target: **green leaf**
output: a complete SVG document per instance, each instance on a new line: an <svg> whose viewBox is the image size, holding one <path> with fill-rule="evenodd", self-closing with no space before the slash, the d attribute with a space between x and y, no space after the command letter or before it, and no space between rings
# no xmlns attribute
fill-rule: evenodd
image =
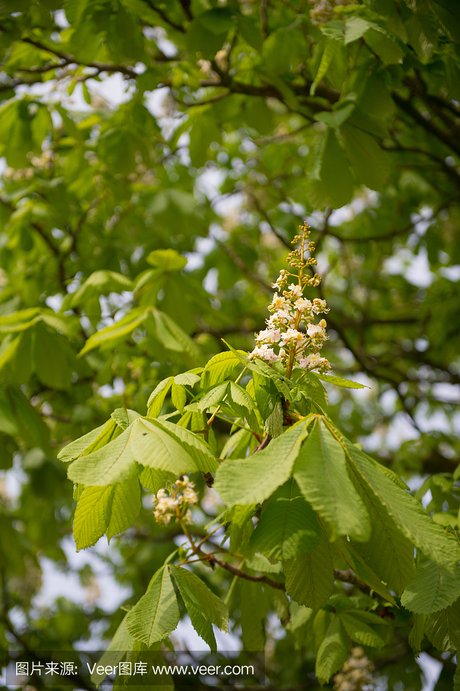
<svg viewBox="0 0 460 691"><path fill-rule="evenodd" d="M167 637L178 625L180 618L180 613L174 588L170 574L170 568L167 566L158 570L152 579L146 592L129 612L126 618L126 626L132 637L148 646Z"/></svg>
<svg viewBox="0 0 460 691"><path fill-rule="evenodd" d="M272 606L272 599L269 593L264 590L263 585L240 579L238 591L239 598L240 618L243 645L245 650L252 651L262 651L265 647L265 620Z"/></svg>
<svg viewBox="0 0 460 691"><path fill-rule="evenodd" d="M355 389L370 388L358 382L357 382L332 375L317 374L318 378L326 382L337 386L346 388Z"/></svg>
<svg viewBox="0 0 460 691"><path fill-rule="evenodd" d="M342 137L346 154L358 181L375 190L379 191L384 189L387 182L390 171L390 167L387 153L383 151L372 136L350 124L346 124L340 130Z"/></svg>
<svg viewBox="0 0 460 691"><path fill-rule="evenodd" d="M112 418L102 425L98 427L72 442L65 446L58 454L57 458L63 462L69 462L74 460L81 456L86 455L104 446L121 433L121 429Z"/></svg>
<svg viewBox="0 0 460 691"><path fill-rule="evenodd" d="M404 53L402 49L394 39L384 32L379 28L381 30L376 30L372 28L365 33L364 37L366 42L380 58L384 65L389 65L401 63L404 57Z"/></svg>
<svg viewBox="0 0 460 691"><path fill-rule="evenodd" d="M440 565L453 570L460 558L460 547L456 539L440 526L434 523L427 514L420 503L410 494L397 485L384 471L379 464L368 457L352 445L347 444L347 453L353 465L361 476L366 486L366 491L377 498L403 534L417 546L422 553Z"/></svg>
<svg viewBox="0 0 460 691"><path fill-rule="evenodd" d="M139 483L136 477L113 486L91 487L85 487L78 500L76 509L73 529L75 542L78 550L91 546L105 533L108 539L130 527L136 518L140 510L141 504Z"/></svg>
<svg viewBox="0 0 460 691"><path fill-rule="evenodd" d="M130 409L124 408L117 408L111 413L111 417L122 430L124 430L136 419L141 416L135 411Z"/></svg>
<svg viewBox="0 0 460 691"><path fill-rule="evenodd" d="M439 651L456 651L460 650L460 599L446 609L442 610L427 617L425 631L428 638Z"/></svg>
<svg viewBox="0 0 460 691"><path fill-rule="evenodd" d="M319 528L316 516L311 507L299 494L299 489L292 478L272 496L264 506L258 523L250 543L254 551L263 552L270 558L288 560L301 553L306 553L319 542Z"/></svg>
<svg viewBox="0 0 460 691"><path fill-rule="evenodd" d="M58 389L67 389L71 386L73 367L76 364L73 352L66 338L49 327L43 322L38 322L33 329L32 356L34 361L34 368L40 381L51 388ZM53 357L49 358L52 352Z"/></svg>
<svg viewBox="0 0 460 691"><path fill-rule="evenodd" d="M422 556L419 560L414 578L407 586L401 597L401 603L408 609L419 614L430 614L446 608L460 597L460 567L453 572L448 571L430 560Z"/></svg>
<svg viewBox="0 0 460 691"><path fill-rule="evenodd" d="M187 399L185 389L184 387L177 384L173 381L171 389L171 400L176 409L182 412L186 404Z"/></svg>
<svg viewBox="0 0 460 691"><path fill-rule="evenodd" d="M90 336L85 345L78 355L82 356L97 348L103 348L112 347L113 344L127 337L144 322L148 314L144 308L137 308L132 310L120 320L109 326L104 328Z"/></svg>
<svg viewBox="0 0 460 691"><path fill-rule="evenodd" d="M402 593L407 584L413 577L415 572L414 551L413 543L404 535L397 524L388 513L385 505L369 492L359 475L355 474L356 484L370 517L372 529L370 539L364 543L358 542L348 546L354 558L359 560L360 575L371 585L371 581L367 579L369 568L385 583L398 594ZM374 584L375 589L379 592L379 588Z"/></svg>
<svg viewBox="0 0 460 691"><path fill-rule="evenodd" d="M187 259L181 255L174 249L157 249L149 253L147 257L147 262L153 266L158 267L163 271L179 271L185 267L187 263Z"/></svg>
<svg viewBox="0 0 460 691"><path fill-rule="evenodd" d="M0 380L2 384L8 384L20 386L26 383L29 379L33 370L34 364L32 358L32 354L33 336L31 331L26 331L13 338L7 337L3 342L0 348Z"/></svg>
<svg viewBox="0 0 460 691"><path fill-rule="evenodd" d="M247 354L241 350L236 353L229 351L225 351L214 356L208 361L203 370L202 383L203 388L206 390L225 380L234 379L236 374L243 364L241 359Z"/></svg>
<svg viewBox="0 0 460 691"><path fill-rule="evenodd" d="M198 359L200 350L197 345L179 325L167 314L157 309L150 310L147 326L161 346L172 352L186 353L194 359Z"/></svg>
<svg viewBox="0 0 460 691"><path fill-rule="evenodd" d="M124 275L114 271L100 270L92 273L71 296L70 305L75 306L80 304L84 304L95 296L115 292L120 293L124 291L132 291L133 287L132 281Z"/></svg>
<svg viewBox="0 0 460 691"><path fill-rule="evenodd" d="M334 58L340 49L340 45L339 42L333 39L325 39L323 53L315 76L310 88L310 96L314 95L319 84L326 75Z"/></svg>
<svg viewBox="0 0 460 691"><path fill-rule="evenodd" d="M169 377L160 381L150 396L147 403L148 409L148 417L154 418L160 416L164 402L164 401L173 383L173 377Z"/></svg>
<svg viewBox="0 0 460 691"><path fill-rule="evenodd" d="M334 590L334 578L333 563L330 548L326 538L323 534L320 541L308 554L298 554L295 559L288 560L283 563L286 581L286 592L298 603L317 610L326 603Z"/></svg>
<svg viewBox="0 0 460 691"><path fill-rule="evenodd" d="M294 476L303 494L312 506L329 525L334 535L348 535L357 540L364 541L369 538L371 528L368 514L350 478L347 468L345 453L341 445L323 424L315 422L307 439L298 455L294 468Z"/></svg>
<svg viewBox="0 0 460 691"><path fill-rule="evenodd" d="M22 438L31 447L37 447L45 450L45 453L49 449L50 431L42 416L29 400L22 390L18 388L7 387L6 392L6 397L7 415L11 422L11 415L13 415L17 427L14 433L18 433Z"/></svg>
<svg viewBox="0 0 460 691"><path fill-rule="evenodd" d="M95 486L112 485L129 477L134 467L135 460L129 441L135 429L136 422L118 436L105 445L86 455L81 456L70 465L67 476L74 482L88 486Z"/></svg>
<svg viewBox="0 0 460 691"><path fill-rule="evenodd" d="M349 644L348 639L338 617L334 616L330 623L325 636L318 650L315 667L315 672L320 683L325 683L342 667L349 654Z"/></svg>
<svg viewBox="0 0 460 691"><path fill-rule="evenodd" d="M107 524L107 516L109 509L113 487L108 486L104 487L85 487L78 501L75 513L73 531L75 542L78 550L88 547L96 543L99 538L104 534Z"/></svg>
<svg viewBox="0 0 460 691"><path fill-rule="evenodd" d="M338 208L348 203L352 198L354 186L351 172L346 157L339 144L334 130L329 128L322 138L321 145L317 155L317 175L308 183L308 190L312 204L322 207L327 206Z"/></svg>
<svg viewBox="0 0 460 691"><path fill-rule="evenodd" d="M116 665L125 657L127 652L132 650L133 648L134 641L127 628L127 616L125 616L118 627L108 647L98 661L98 665L106 666L107 665ZM99 674L96 669L91 676L91 680L95 685L99 686L106 677L106 674Z"/></svg>
<svg viewBox="0 0 460 691"><path fill-rule="evenodd" d="M182 447L194 461L198 470L204 473L210 472L214 473L218 466L217 462L208 445L196 434L182 426L164 420L160 421L154 421L158 424L172 435L180 443Z"/></svg>
<svg viewBox="0 0 460 691"><path fill-rule="evenodd" d="M129 476L136 462L148 467L169 472L177 476L189 472L200 470L204 472L213 472L216 466L216 461L204 443L191 432L181 427L165 421L161 423L155 419L137 418L122 434L101 448L74 461L68 472L69 478L78 483L86 485L109 485L122 480Z"/></svg>
<svg viewBox="0 0 460 691"><path fill-rule="evenodd" d="M114 536L131 527L138 515L141 508L141 495L139 482L137 477L114 486L112 496L112 501L106 534L109 541Z"/></svg>
<svg viewBox="0 0 460 691"><path fill-rule="evenodd" d="M212 592L199 577L183 568L173 566L171 570L172 575L181 595L193 626L198 634L210 647L215 652L217 648L212 624L225 631L228 627L228 613L224 602Z"/></svg>
<svg viewBox="0 0 460 691"><path fill-rule="evenodd" d="M344 627L349 637L356 642L366 646L379 648L385 646L385 638L378 632L379 628L382 629L387 626L386 622L376 615L366 612L344 612L340 614L340 620Z"/></svg>
<svg viewBox="0 0 460 691"><path fill-rule="evenodd" d="M346 45L359 39L372 27L372 23L358 16L354 16L347 19L345 27L345 43Z"/></svg>
<svg viewBox="0 0 460 691"><path fill-rule="evenodd" d="M228 505L241 504L251 504L260 502L267 498L288 479L303 440L307 433L308 422L301 421L290 428L271 442L267 448L247 458L237 459L228 459L222 462L216 474L216 481L214 487Z"/></svg>

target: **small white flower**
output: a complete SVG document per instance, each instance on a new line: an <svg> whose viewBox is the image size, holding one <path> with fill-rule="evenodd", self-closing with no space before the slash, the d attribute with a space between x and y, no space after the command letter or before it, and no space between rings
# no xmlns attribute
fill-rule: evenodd
<svg viewBox="0 0 460 691"><path fill-rule="evenodd" d="M257 344L262 343L277 343L280 339L281 333L279 328L269 328L260 331L256 337Z"/></svg>
<svg viewBox="0 0 460 691"><path fill-rule="evenodd" d="M271 303L269 306L269 310L273 312L279 310L283 310L289 307L288 301L287 301L285 297L282 296L277 293L275 293Z"/></svg>
<svg viewBox="0 0 460 691"><path fill-rule="evenodd" d="M312 310L314 314L326 313L329 312L326 301L318 298L315 298L312 303Z"/></svg>
<svg viewBox="0 0 460 691"><path fill-rule="evenodd" d="M305 335L301 332L293 328L288 328L281 338L281 342L283 346L290 345L299 345L304 343L305 339Z"/></svg>
<svg viewBox="0 0 460 691"><path fill-rule="evenodd" d="M306 298L300 297L295 301L294 305L296 309L297 310L303 314L312 312L312 302Z"/></svg>
<svg viewBox="0 0 460 691"><path fill-rule="evenodd" d="M305 357L300 359L298 364L301 368L310 370L310 371L318 369L322 371L330 369L330 363L326 358L322 357L317 353L313 353Z"/></svg>
<svg viewBox="0 0 460 691"><path fill-rule="evenodd" d="M253 358L257 357L267 362L274 362L279 360L279 355L276 354L275 351L266 344L254 348L250 355Z"/></svg>
<svg viewBox="0 0 460 691"><path fill-rule="evenodd" d="M286 292L290 293L289 294L289 297L301 298L303 295L303 291L301 286L297 284L290 284L288 287Z"/></svg>

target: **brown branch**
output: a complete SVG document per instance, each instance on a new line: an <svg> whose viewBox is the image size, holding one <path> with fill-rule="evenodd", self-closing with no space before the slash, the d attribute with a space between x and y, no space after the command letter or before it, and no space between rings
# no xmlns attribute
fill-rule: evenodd
<svg viewBox="0 0 460 691"><path fill-rule="evenodd" d="M397 93L393 91L392 98L398 106L427 132L431 134L446 146L450 150L455 152L460 155L460 146L458 143L458 139L452 137L446 132L440 128L432 121L419 112L410 99L405 99Z"/></svg>
<svg viewBox="0 0 460 691"><path fill-rule="evenodd" d="M267 0L260 0L260 18L262 34L265 39L269 34L268 21L267 4Z"/></svg>
<svg viewBox="0 0 460 691"><path fill-rule="evenodd" d="M185 30L183 26L175 22L169 18L166 14L163 9L157 7L153 4L152 0L143 0L144 3L148 5L148 7L160 17L166 25L167 24L170 28L185 34Z"/></svg>

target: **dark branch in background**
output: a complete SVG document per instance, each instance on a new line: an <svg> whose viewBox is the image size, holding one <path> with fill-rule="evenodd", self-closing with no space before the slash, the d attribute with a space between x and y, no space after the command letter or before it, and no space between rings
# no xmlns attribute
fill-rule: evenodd
<svg viewBox="0 0 460 691"><path fill-rule="evenodd" d="M185 29L182 25L178 24L169 18L162 8L155 6L152 0L143 0L144 3L163 20L163 22L176 31L183 33L185 33Z"/></svg>
<svg viewBox="0 0 460 691"><path fill-rule="evenodd" d="M417 109L410 98L406 99L401 96L397 93L393 91L392 96L394 101L399 107L427 132L431 134L441 142L449 149L454 151L460 155L460 146L458 143L458 137L447 134L444 130L440 129L432 120L427 118L421 113Z"/></svg>
<svg viewBox="0 0 460 691"><path fill-rule="evenodd" d="M188 20L193 20L193 15L191 9L191 0L179 0L181 6L184 13Z"/></svg>
<svg viewBox="0 0 460 691"><path fill-rule="evenodd" d="M264 291L270 294L272 293L271 285L258 275L256 271L247 265L232 247L216 239L216 242L222 250L240 270L245 275L253 282L260 286Z"/></svg>
<svg viewBox="0 0 460 691"><path fill-rule="evenodd" d="M267 0L260 0L260 12L261 28L263 37L265 38L269 35L268 23Z"/></svg>

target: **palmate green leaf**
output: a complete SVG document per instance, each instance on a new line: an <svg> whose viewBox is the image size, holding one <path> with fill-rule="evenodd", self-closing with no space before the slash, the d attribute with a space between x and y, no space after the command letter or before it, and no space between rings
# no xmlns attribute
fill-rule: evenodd
<svg viewBox="0 0 460 691"><path fill-rule="evenodd" d="M58 459L64 462L69 462L74 460L83 455L87 455L93 451L104 446L121 433L121 428L116 424L115 420L111 418L103 424L67 445L58 453Z"/></svg>
<svg viewBox="0 0 460 691"><path fill-rule="evenodd" d="M235 352L231 351L225 351L217 354L210 359L204 367L202 379L202 385L205 390L225 380L232 380L236 378L236 373L242 368L243 364L242 358L247 355L244 351L240 350Z"/></svg>
<svg viewBox="0 0 460 691"><path fill-rule="evenodd" d="M148 311L148 319L145 323L149 333L153 335L160 345L170 351L178 353L185 353L195 360L199 358L200 352L199 348L190 336L167 314L157 309L153 308Z"/></svg>
<svg viewBox="0 0 460 691"><path fill-rule="evenodd" d="M239 596L238 601L240 612L240 620L242 636L242 640L245 650L252 651L263 651L265 647L265 620L273 605L273 600L270 593L264 588L263 584L256 583L240 579L237 592Z"/></svg>
<svg viewBox="0 0 460 691"><path fill-rule="evenodd" d="M372 137L361 129L350 124L346 124L341 128L341 132L347 157L351 165L358 180L372 189L381 190L386 183L390 170L390 165L387 157L387 153L383 151Z"/></svg>
<svg viewBox="0 0 460 691"><path fill-rule="evenodd" d="M295 558L284 562L284 568L287 593L298 603L317 610L326 603L334 590L334 567L330 547L327 538L322 534L319 544L306 554L297 554Z"/></svg>
<svg viewBox="0 0 460 691"><path fill-rule="evenodd" d="M127 627L127 614L121 622L116 631L110 643L105 651L98 661L98 665L117 665L126 655L126 653L132 650L135 643ZM95 670L91 677L91 681L98 687L106 678L105 674L101 675Z"/></svg>
<svg viewBox="0 0 460 691"><path fill-rule="evenodd" d="M334 130L329 128L322 140L318 156L319 163L317 176L308 183L307 193L312 203L322 208L325 206L340 207L349 202L353 193L353 178L346 157L339 144Z"/></svg>
<svg viewBox="0 0 460 691"><path fill-rule="evenodd" d="M182 413L184 408L186 404L187 398L186 394L185 387L177 384L173 381L171 389L171 399L172 403L177 410Z"/></svg>
<svg viewBox="0 0 460 691"><path fill-rule="evenodd" d="M96 348L101 347L103 348L110 347L118 341L128 336L143 323L147 316L148 312L143 308L135 308L118 321L113 324L98 331L89 337L79 354L81 356L85 355Z"/></svg>
<svg viewBox="0 0 460 691"><path fill-rule="evenodd" d="M411 629L408 637L408 641L412 649L417 653L421 651L423 639L425 635L426 615L414 615Z"/></svg>
<svg viewBox="0 0 460 691"><path fill-rule="evenodd" d="M214 472L217 463L204 443L191 432L177 425L152 419L137 418L122 434L105 446L73 462L69 469L68 476L72 481L85 485L110 485L127 478L130 474L136 462L144 466L172 473L177 476L189 472L200 470L204 472Z"/></svg>
<svg viewBox="0 0 460 691"><path fill-rule="evenodd" d="M198 408L201 412L219 406L223 412L239 417L243 417L247 419L252 429L257 425L254 413L255 404L248 391L236 383L231 381L227 381L220 384L208 391L198 404Z"/></svg>
<svg viewBox="0 0 460 691"><path fill-rule="evenodd" d="M227 530L230 541L230 551L237 553L244 554L254 530L252 519L257 509L257 503L250 505L236 505L232 507L225 512L225 523L228 519L230 524Z"/></svg>
<svg viewBox="0 0 460 691"><path fill-rule="evenodd" d="M179 271L185 267L187 263L187 259L175 250L170 248L166 249L159 249L151 251L146 258L148 263L153 266L159 267L163 271L172 272Z"/></svg>
<svg viewBox="0 0 460 691"><path fill-rule="evenodd" d="M104 487L85 487L78 501L75 513L73 528L74 539L78 550L91 546L104 534L107 524L107 517L109 510L113 488L111 485Z"/></svg>
<svg viewBox="0 0 460 691"><path fill-rule="evenodd" d="M198 404L198 409L201 411L205 411L212 407L220 404L228 392L229 382L224 382L210 389L200 400Z"/></svg>
<svg viewBox="0 0 460 691"><path fill-rule="evenodd" d="M105 533L108 539L130 527L136 518L141 508L140 486L136 476L125 481L112 486L90 487L85 487L79 497L75 513L73 529L75 542L78 550L91 546Z"/></svg>
<svg viewBox="0 0 460 691"><path fill-rule="evenodd" d="M355 389L370 388L358 382L357 382L332 375L318 374L318 378L328 383L341 387L346 388Z"/></svg>
<svg viewBox="0 0 460 691"><path fill-rule="evenodd" d="M293 474L304 496L330 527L333 535L348 535L352 538L363 541L369 539L371 527L368 514L348 474L345 454L341 445L323 424L318 421L314 424L306 441L302 446L295 463Z"/></svg>
<svg viewBox="0 0 460 691"><path fill-rule="evenodd" d="M349 545L349 550L353 558L359 561L360 575L372 586L367 574L369 568L380 579L398 594L402 593L407 584L413 577L415 572L414 551L413 543L402 533L397 524L388 513L385 506L377 497L370 495L360 476L355 474L355 482L370 517L371 525L371 536L367 542L354 542ZM379 588L374 584L375 589L379 592Z"/></svg>
<svg viewBox="0 0 460 691"><path fill-rule="evenodd" d="M368 612L362 611L348 612L341 612L339 616L341 621L349 637L354 641L366 646L379 648L385 645L386 636L388 625L384 620L376 615Z"/></svg>
<svg viewBox="0 0 460 691"><path fill-rule="evenodd" d="M128 478L133 471L135 460L130 444L130 439L135 429L136 422L106 445L84 456L79 457L70 466L68 472L68 478L77 483L88 486L95 486L112 485Z"/></svg>
<svg viewBox="0 0 460 691"><path fill-rule="evenodd" d="M371 559L364 559L357 550L355 546L363 547L368 543L352 543L343 541L342 544L335 542L335 548L338 549L346 563L352 568L356 575L369 585L372 589L382 597L382 599L396 606L396 601L386 585L381 578L369 565Z"/></svg>
<svg viewBox="0 0 460 691"><path fill-rule="evenodd" d="M26 331L14 337L10 336L4 339L0 347L0 380L1 384L20 386L28 381L32 373L34 364L32 358L32 344L33 340L31 331Z"/></svg>
<svg viewBox="0 0 460 691"><path fill-rule="evenodd" d="M325 636L318 650L315 667L315 672L320 683L325 683L342 667L349 654L349 640L342 625L338 616L334 616L330 623Z"/></svg>
<svg viewBox="0 0 460 691"><path fill-rule="evenodd" d="M460 599L459 599L449 607L436 613L429 615L426 619L425 632L428 638L439 651L460 651Z"/></svg>
<svg viewBox="0 0 460 691"><path fill-rule="evenodd" d="M254 551L264 553L270 558L287 560L293 558L298 554L306 553L318 543L320 535L318 522L315 514L311 507L300 494L297 486L293 479L291 479L273 495L264 506L259 522L251 539L251 546Z"/></svg>
<svg viewBox="0 0 460 691"><path fill-rule="evenodd" d="M150 395L147 403L148 413L148 417L157 418L161 413L165 399L172 385L174 378L172 377L168 377L158 383L158 384Z"/></svg>
<svg viewBox="0 0 460 691"><path fill-rule="evenodd" d="M410 494L394 483L378 464L351 444L347 444L346 449L351 462L356 469L365 484L367 492L376 497L393 520L401 532L418 547L421 552L437 563L449 569L455 569L460 557L460 547L456 539L440 526L434 523L417 500Z"/></svg>
<svg viewBox="0 0 460 691"><path fill-rule="evenodd" d="M167 637L178 625L180 618L180 613L176 595L171 578L169 565L156 572L150 583L146 592L129 612L126 618L126 626L132 637L148 646Z"/></svg>
<svg viewBox="0 0 460 691"><path fill-rule="evenodd" d="M202 439L192 432L184 427L167 421L166 419L160 421L155 421L179 440L182 446L193 459L196 465L198 470L204 473L209 472L213 473L217 469L218 465L214 456L211 452L208 445L202 441Z"/></svg>
<svg viewBox="0 0 460 691"><path fill-rule="evenodd" d="M306 418L290 428L271 442L267 448L247 458L237 459L227 459L221 463L217 472L214 488L219 492L223 500L229 505L259 503L268 497L289 478L296 458L303 440L308 432L308 425L311 420Z"/></svg>
<svg viewBox="0 0 460 691"><path fill-rule="evenodd" d="M110 417L114 420L119 427L123 430L127 429L132 422L140 416L140 414L133 410L125 408L117 408L112 412Z"/></svg>
<svg viewBox="0 0 460 691"><path fill-rule="evenodd" d="M217 648L212 624L225 631L228 629L228 613L227 608L223 601L215 595L199 577L184 568L173 566L170 571L178 588L193 626L198 634L210 647L214 652Z"/></svg>
<svg viewBox="0 0 460 691"><path fill-rule="evenodd" d="M86 302L91 299L94 295L98 296L102 294L106 294L110 292L115 292L120 293L124 291L131 291L133 287L132 281L128 278L118 272L107 270L99 270L92 273L72 295L69 301L70 306L78 305Z"/></svg>
<svg viewBox="0 0 460 691"><path fill-rule="evenodd" d="M165 487L168 483L172 483L177 479L177 475L163 471L156 470L152 468L144 467L139 474L139 480L142 487L151 492L156 494L158 490Z"/></svg>
<svg viewBox="0 0 460 691"><path fill-rule="evenodd" d="M408 609L419 614L430 614L446 608L460 597L460 566L452 572L445 569L434 562L421 555L419 559L415 576L407 586L401 597L401 603Z"/></svg>
<svg viewBox="0 0 460 691"><path fill-rule="evenodd" d="M460 662L457 662L457 665L456 670L454 676L454 682L453 691L460 691Z"/></svg>
<svg viewBox="0 0 460 691"><path fill-rule="evenodd" d="M29 400L20 388L6 387L5 394L4 421L8 427L14 419L15 429L6 433L20 434L30 447L37 447L47 450L49 447L50 435L50 431L42 416Z"/></svg>

